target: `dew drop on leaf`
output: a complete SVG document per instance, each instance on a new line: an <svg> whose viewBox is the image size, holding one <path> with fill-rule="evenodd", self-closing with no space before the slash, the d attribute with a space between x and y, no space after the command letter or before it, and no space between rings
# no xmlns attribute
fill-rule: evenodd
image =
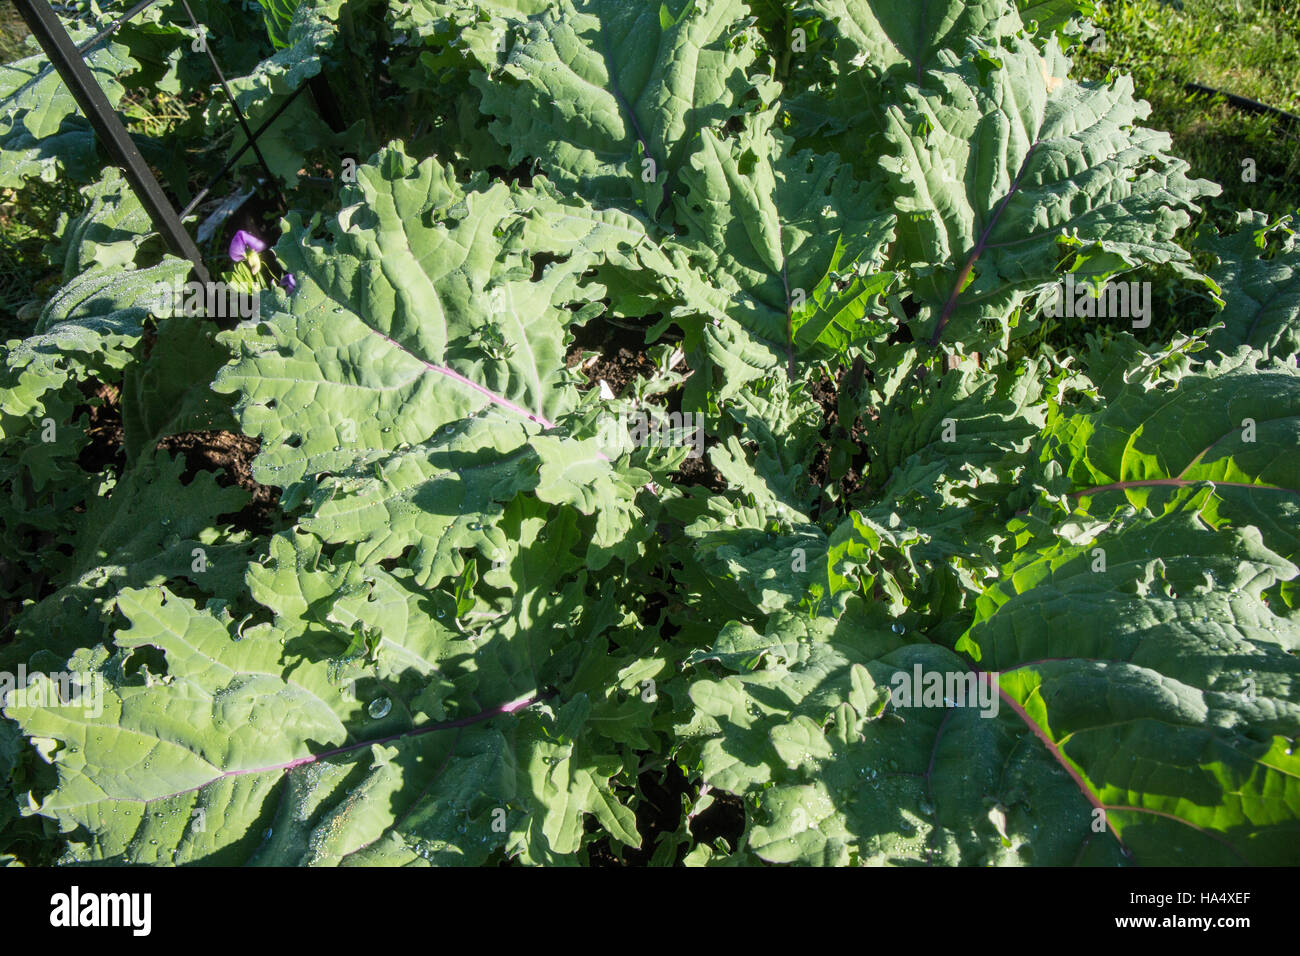
<svg viewBox="0 0 1300 956"><path fill-rule="evenodd" d="M387 715L391 709L391 700L387 697L380 697L371 701L368 707L368 712L371 718L376 719L381 719Z"/></svg>

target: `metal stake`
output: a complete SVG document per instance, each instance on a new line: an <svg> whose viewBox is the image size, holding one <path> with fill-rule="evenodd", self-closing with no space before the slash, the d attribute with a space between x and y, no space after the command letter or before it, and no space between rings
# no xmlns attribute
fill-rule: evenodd
<svg viewBox="0 0 1300 956"><path fill-rule="evenodd" d="M206 283L210 277L196 245L185 229L182 222L90 70L85 64L60 20L45 0L12 0L18 10L85 115L100 142L121 169L170 250L176 255L191 261L196 279Z"/></svg>

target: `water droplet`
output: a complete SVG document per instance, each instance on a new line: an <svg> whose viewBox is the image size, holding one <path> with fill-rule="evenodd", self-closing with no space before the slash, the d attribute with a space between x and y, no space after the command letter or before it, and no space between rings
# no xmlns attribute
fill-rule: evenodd
<svg viewBox="0 0 1300 956"><path fill-rule="evenodd" d="M441 609L436 610L436 617L440 619L445 618L445 612Z"/></svg>
<svg viewBox="0 0 1300 956"><path fill-rule="evenodd" d="M380 697L375 699L369 704L368 711L371 718L376 719L380 719L386 716L391 710L391 700L387 697Z"/></svg>
<svg viewBox="0 0 1300 956"><path fill-rule="evenodd" d="M900 623L894 623L891 628L892 631L897 634L901 634L905 633L906 627Z"/></svg>

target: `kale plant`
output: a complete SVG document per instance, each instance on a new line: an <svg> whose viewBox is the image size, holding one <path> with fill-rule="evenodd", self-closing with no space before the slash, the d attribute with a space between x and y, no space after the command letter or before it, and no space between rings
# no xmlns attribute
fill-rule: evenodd
<svg viewBox="0 0 1300 956"><path fill-rule="evenodd" d="M50 243L53 290L35 296L30 327L0 348L0 472L5 633L0 648L0 853L26 863L570 865L601 856L648 864L1295 864L1300 843L1300 664L1300 257L1292 226L1243 210L1235 235L1190 229L1216 185L1191 177L1123 75L1098 84L1072 79L1070 54L1087 34L1067 5L955 0L265 0L263 5L194 3L253 128L283 109L260 144L289 201L278 234L212 243L211 266L259 292L257 314L225 321L156 294L189 278L119 174L100 170L92 133L40 53L0 69L0 186L20 191L35 178L78 181L83 200ZM160 3L89 56L113 102L163 89L206 103L152 142L159 166L220 165L242 145L228 105L208 96L202 47L178 4ZM334 128L297 89L313 76L342 95ZM122 11L86 4L78 38Z"/></svg>

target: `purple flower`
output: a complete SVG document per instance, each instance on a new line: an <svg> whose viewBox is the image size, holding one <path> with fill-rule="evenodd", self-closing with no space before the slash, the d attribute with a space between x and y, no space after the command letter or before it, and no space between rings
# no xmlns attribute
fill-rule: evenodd
<svg viewBox="0 0 1300 956"><path fill-rule="evenodd" d="M260 253L266 249L266 244L254 235L244 230L239 230L234 235L229 246L228 253L231 260L236 262L244 260L250 251Z"/></svg>
<svg viewBox="0 0 1300 956"><path fill-rule="evenodd" d="M280 281L280 285L288 292L291 293L296 289L297 283L293 273L286 273Z"/></svg>

